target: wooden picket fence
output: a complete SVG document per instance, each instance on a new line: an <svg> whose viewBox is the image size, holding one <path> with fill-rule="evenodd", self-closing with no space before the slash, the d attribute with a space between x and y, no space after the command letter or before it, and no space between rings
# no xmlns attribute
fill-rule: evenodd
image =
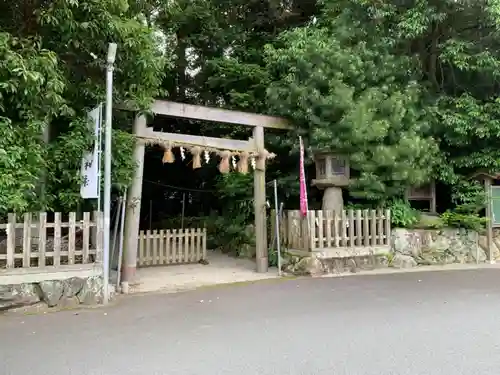
<svg viewBox="0 0 500 375"><path fill-rule="evenodd" d="M206 245L206 238L207 236L206 229L196 228L189 228L191 229L140 231L139 235L138 244L139 249L138 266L170 265L175 264L196 263L202 260L206 259L207 252Z"/></svg>
<svg viewBox="0 0 500 375"><path fill-rule="evenodd" d="M32 280L38 280L35 274L52 273L62 271L79 271L93 269L94 265L101 262L103 250L102 242L103 224L102 213L94 213L92 220L90 212L84 212L82 220L77 220L77 213L71 212L68 216L58 212L54 213L39 212L41 213L26 213L19 222L15 214L9 214L7 222L0 222L0 284L7 283L7 278L2 276L17 275L15 279L19 280L19 275L29 273Z"/></svg>
<svg viewBox="0 0 500 375"><path fill-rule="evenodd" d="M350 256L349 254L361 255L367 252L385 251L390 248L391 229L390 216L390 210L345 210L338 212L322 210L309 211L304 218L298 210L285 211L280 223L280 236L284 245L289 249L311 252L320 252L336 254L340 256ZM349 251L339 251L343 249Z"/></svg>

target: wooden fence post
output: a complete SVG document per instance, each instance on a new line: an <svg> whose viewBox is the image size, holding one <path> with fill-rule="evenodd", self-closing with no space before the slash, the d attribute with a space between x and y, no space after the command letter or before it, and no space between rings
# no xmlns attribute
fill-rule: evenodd
<svg viewBox="0 0 500 375"><path fill-rule="evenodd" d="M167 264L170 264L171 263L173 258L172 253L172 240L171 242L172 237L172 233L170 229L167 229L166 232L166 260Z"/></svg>
<svg viewBox="0 0 500 375"><path fill-rule="evenodd" d="M7 239L7 253L6 268L14 268L15 264L15 259L16 237L16 216L13 212L8 215Z"/></svg>
<svg viewBox="0 0 500 375"><path fill-rule="evenodd" d="M25 213L24 216L23 240L23 267L26 268L30 267L31 263L31 231L32 217L31 213Z"/></svg>
<svg viewBox="0 0 500 375"><path fill-rule="evenodd" d="M341 223L341 229L340 227L341 233L341 246L346 248L348 240L347 233L347 215L346 210L342 210Z"/></svg>
<svg viewBox="0 0 500 375"><path fill-rule="evenodd" d="M357 211L356 209L356 246L361 248L362 244L363 233L362 226L362 211L358 209Z"/></svg>
<svg viewBox="0 0 500 375"><path fill-rule="evenodd" d="M377 236L376 217L376 211L372 209L371 212L370 222L371 228L371 246L376 246L377 242Z"/></svg>
<svg viewBox="0 0 500 375"><path fill-rule="evenodd" d="M328 210L325 212L326 216L326 225L325 230L326 228L326 246L327 248L332 247L332 220L333 212L332 210Z"/></svg>
<svg viewBox="0 0 500 375"><path fill-rule="evenodd" d="M387 209L385 212L385 231L386 241L386 245L391 246L391 213L390 209Z"/></svg>
<svg viewBox="0 0 500 375"><path fill-rule="evenodd" d="M85 264L89 262L90 237L90 213L88 212L84 212L83 217L83 234L82 239L83 243L82 248L82 263Z"/></svg>
<svg viewBox="0 0 500 375"><path fill-rule="evenodd" d="M39 215L39 244L38 248L39 256L39 267L45 267L46 265L46 231L47 217L47 213L42 211Z"/></svg>
<svg viewBox="0 0 500 375"><path fill-rule="evenodd" d="M377 220L377 228L378 238L377 245L381 246L382 245L384 244L384 222L383 224L384 219L383 210L377 209L376 213L377 217L376 222Z"/></svg>
<svg viewBox="0 0 500 375"><path fill-rule="evenodd" d="M318 243L317 247L320 248L324 248L324 223L323 212L324 211L320 210L316 212L315 211L311 211L316 213L317 219L313 219L318 221Z"/></svg>
<svg viewBox="0 0 500 375"><path fill-rule="evenodd" d="M339 228L339 219L338 212L334 210L333 215L334 215L333 220L333 231L334 243L334 247L337 248L340 246L340 241L341 231L338 230L342 228ZM341 222L340 220L340 225L342 225Z"/></svg>
<svg viewBox="0 0 500 375"><path fill-rule="evenodd" d="M307 218L309 219L308 224L308 231L307 231L309 238L309 251L313 251L313 249L317 248L316 241L316 211L312 210L314 211L308 211L307 214Z"/></svg>
<svg viewBox="0 0 500 375"><path fill-rule="evenodd" d="M75 262L76 238L76 213L72 211L69 215L69 232L68 237L69 235L68 242L68 264L72 266Z"/></svg>
<svg viewBox="0 0 500 375"><path fill-rule="evenodd" d="M56 267L60 265L61 257L61 213L57 211L54 215L54 242L53 263Z"/></svg>
<svg viewBox="0 0 500 375"><path fill-rule="evenodd" d="M207 247L206 243L207 237L207 232L206 228L203 228L203 233L202 240L203 238L202 248L203 260L206 260L207 256Z"/></svg>
<svg viewBox="0 0 500 375"><path fill-rule="evenodd" d="M348 212L348 216L349 224L348 228L349 238L349 247L354 247L355 245L355 229L354 212L351 208Z"/></svg>
<svg viewBox="0 0 500 375"><path fill-rule="evenodd" d="M368 247L369 247L370 243L370 227L369 214L369 210L365 209L364 211L363 209L363 238L364 236L363 242L363 246Z"/></svg>

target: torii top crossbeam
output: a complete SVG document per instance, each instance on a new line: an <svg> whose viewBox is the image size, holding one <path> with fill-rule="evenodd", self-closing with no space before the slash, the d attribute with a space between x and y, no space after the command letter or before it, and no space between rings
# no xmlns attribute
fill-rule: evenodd
<svg viewBox="0 0 500 375"><path fill-rule="evenodd" d="M244 112L179 103L161 100L156 100L151 109L154 114L180 118L186 118L207 121L226 123L256 127L280 129L291 129L287 122L282 118ZM236 151L253 152L257 153L260 149L253 137L245 141L220 138L207 137L173 133L159 132L147 127L145 125L135 131L137 137L161 142L170 142L215 149Z"/></svg>
<svg viewBox="0 0 500 375"><path fill-rule="evenodd" d="M201 106L174 102L163 100L156 100L152 106L152 112L156 114L176 117L181 118L187 118L208 121L227 123L250 126L261 126L265 128L286 129L290 129L288 122L283 118L252 113Z"/></svg>

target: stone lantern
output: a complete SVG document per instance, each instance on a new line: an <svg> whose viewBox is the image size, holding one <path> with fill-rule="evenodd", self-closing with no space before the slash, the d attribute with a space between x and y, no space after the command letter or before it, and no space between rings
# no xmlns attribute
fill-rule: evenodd
<svg viewBox="0 0 500 375"><path fill-rule="evenodd" d="M322 210L333 210L338 212L343 210L344 206L342 192L342 188L348 186L350 178L350 172L348 159L347 157L330 152L323 152L314 155L316 170L316 178L312 182L313 185L324 190L322 205Z"/></svg>

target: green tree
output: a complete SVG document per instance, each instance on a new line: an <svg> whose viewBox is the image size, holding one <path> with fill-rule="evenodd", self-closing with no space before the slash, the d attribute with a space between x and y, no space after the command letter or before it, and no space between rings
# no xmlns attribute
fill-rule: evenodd
<svg viewBox="0 0 500 375"><path fill-rule="evenodd" d="M53 52L42 49L39 43L18 39L7 33L1 31L0 36L0 171L0 214L10 210L23 212L30 208L40 208L35 191L41 176L41 171L47 167L47 150L43 143L42 134L54 118L71 112L63 97L65 89L65 79L58 66L57 56Z"/></svg>
<svg viewBox="0 0 500 375"><path fill-rule="evenodd" d="M350 155L352 165L357 172L351 192L375 200L394 195L410 184L419 184L432 176L451 186L455 204L477 202L478 186L468 178L478 169L498 172L500 157L496 143L499 132L498 112L499 68L499 7L496 1L410 0L350 0L338 1L324 0L321 14L315 23L281 34L279 42L267 48L268 73L273 81L268 91L270 104L277 113L292 118L298 126L298 131L308 136L312 148L333 150Z"/></svg>
<svg viewBox="0 0 500 375"><path fill-rule="evenodd" d="M173 2L161 2L156 21L166 36L167 43L172 51L176 62L175 67L167 71L163 86L169 93L169 99L231 109L265 113L269 111L266 98L266 90L271 82L262 51L267 43L272 43L281 31L303 24L317 12L316 1L294 0L286 3L272 0L259 1L235 0L180 0ZM278 155L270 165L268 171L268 178L278 177L280 182L280 191L289 196L293 195L297 189L297 157L290 158L293 143L286 138L270 133L266 133L266 146ZM248 127L241 127L224 124L199 123L196 128L202 135L218 137L232 137L238 139L246 139L250 136ZM203 175L208 186L224 189L233 189L235 185L223 187L215 184L215 173ZM179 122L176 131L184 126L191 127L193 123ZM199 182L199 175L192 178L193 184Z"/></svg>
<svg viewBox="0 0 500 375"><path fill-rule="evenodd" d="M276 79L268 89L268 101L276 112L291 119L298 127L298 132L306 135L313 150L331 151L348 156L353 170L358 173L354 175L351 194L371 200L382 201L388 197L400 195L406 186L426 182L429 178L436 160L437 146L433 139L425 135L429 129L426 113L422 108L422 89L417 80L418 76L410 59L396 54L390 50L384 41L373 34L377 31L364 29L362 24L356 24L351 13L352 9L345 9L335 16L331 15L318 23L283 33L277 46L267 46L266 53L268 68Z"/></svg>
<svg viewBox="0 0 500 375"><path fill-rule="evenodd" d="M127 0L58 0L49 2L41 1L2 3L0 29L5 36L3 46L4 62L0 68L5 83L0 87L0 96L5 104L0 110L0 115L11 128L2 140L5 152L0 153L0 163L26 177L15 182L5 182L0 187L5 203L0 206L0 211L22 211L42 208L68 210L74 209L80 200L79 193L81 157L91 144L87 115L87 111L105 99L105 58L108 42L117 42L118 48L115 75L114 97L116 103L127 105L143 110L149 108L151 101L161 93L160 86L167 57L162 49L155 28L147 24L146 5L129 7ZM131 180L134 168L132 157L133 139L127 133L131 123L130 116L116 113L114 127L113 183L118 187L126 186ZM46 186L44 198L37 196L37 185L41 175L45 175ZM41 110L29 112L22 107L43 108ZM5 181L17 174L5 174ZM44 132L49 144L43 144Z"/></svg>

